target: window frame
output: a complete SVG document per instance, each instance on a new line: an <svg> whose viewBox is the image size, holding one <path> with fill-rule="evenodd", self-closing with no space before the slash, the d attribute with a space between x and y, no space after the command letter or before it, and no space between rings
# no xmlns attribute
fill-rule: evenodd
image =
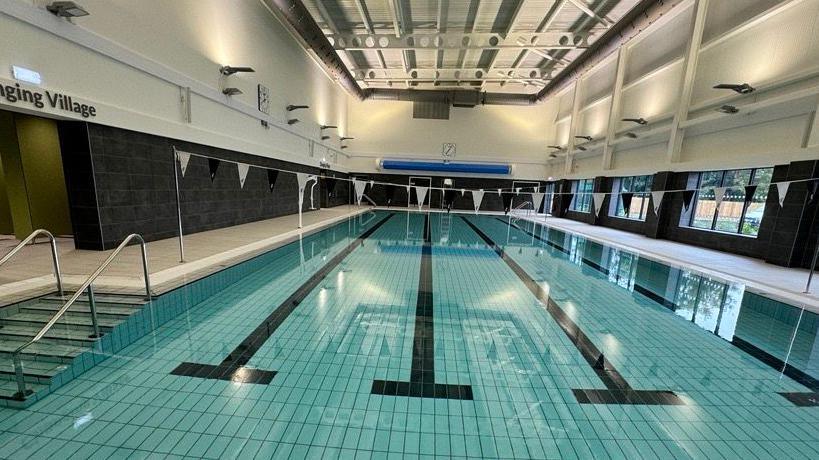
<svg viewBox="0 0 819 460"><path fill-rule="evenodd" d="M570 211L582 213L588 213L592 212L592 208L591 204L592 198L592 193L594 189L594 179L588 178L590 179L579 179L573 180L571 188L573 195L569 208ZM586 187L588 184L588 191L586 191Z"/></svg>
<svg viewBox="0 0 819 460"><path fill-rule="evenodd" d="M711 173L719 173L719 181L712 187L720 187L735 188L744 187L749 185L766 186L770 186L770 180L767 182L757 182L759 171L768 170L773 171L773 166L767 167L745 168L719 170L712 170L697 172L696 189L696 193L692 201L688 211L688 216L685 217L685 226L694 230L707 231L752 238L756 238L759 234L749 234L743 233L743 228L749 207L753 202L753 196L750 202L744 200L736 231L721 230L716 228L719 221L720 213L720 208L724 202L715 207L709 228L693 226L696 215L697 206L700 201L703 175ZM751 170L747 182L740 185L733 185L725 186L725 180L729 173L742 171Z"/></svg>
<svg viewBox="0 0 819 460"><path fill-rule="evenodd" d="M653 184L653 175L647 175L625 176L615 178L612 184L612 197L616 196L616 200L612 200L609 209L609 216L616 218L644 222L647 218L649 203L649 198L651 194L651 188ZM622 193L632 193L632 199L635 197L642 197L640 212L637 217L631 217L624 212L624 215L617 215L621 207L625 210L622 200ZM633 190L635 180L639 178L645 178L643 190L639 191ZM624 187L623 182L629 180L629 187ZM629 211L633 211L630 207Z"/></svg>

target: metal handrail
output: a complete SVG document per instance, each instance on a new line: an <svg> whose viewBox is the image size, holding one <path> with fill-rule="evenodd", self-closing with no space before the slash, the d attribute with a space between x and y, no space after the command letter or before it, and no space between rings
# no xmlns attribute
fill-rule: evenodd
<svg viewBox="0 0 819 460"><path fill-rule="evenodd" d="M27 392L20 355L23 350L42 339L42 338L78 299L87 289L89 299L89 303L94 333L90 337L95 338L100 337L99 327L92 284L108 267L121 252L125 248L135 239L139 240L141 251L145 288L148 299L152 297L147 258L147 247L144 238L138 234L130 234L123 241L109 256L87 279L39 332L31 340L17 348L12 354L13 364L18 388L18 392L15 396L19 399L23 399L31 392Z"/></svg>
<svg viewBox="0 0 819 460"><path fill-rule="evenodd" d="M368 196L366 194L362 194L363 199L364 198L374 206L378 207L377 203Z"/></svg>
<svg viewBox="0 0 819 460"><path fill-rule="evenodd" d="M32 242L37 236L44 235L49 239L51 248L53 267L57 282L58 294L63 295L63 289L61 273L59 263L56 238L48 231L44 229L37 229L17 245L0 260L0 267L7 262L25 246L30 242Z"/></svg>

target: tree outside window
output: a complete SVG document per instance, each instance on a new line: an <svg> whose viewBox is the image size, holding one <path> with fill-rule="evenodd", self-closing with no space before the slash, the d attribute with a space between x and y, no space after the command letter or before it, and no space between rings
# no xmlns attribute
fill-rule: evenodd
<svg viewBox="0 0 819 460"><path fill-rule="evenodd" d="M584 179L572 181L572 192L574 195L569 209L577 212L588 212L591 210L591 206L593 186L593 179Z"/></svg>
<svg viewBox="0 0 819 460"><path fill-rule="evenodd" d="M616 207L611 215L618 217L639 220L645 220L648 207L652 180L652 176L648 175L642 176L635 176L616 178L613 184L612 191L616 200ZM631 203L627 213L625 207L623 197L623 193L632 193Z"/></svg>
<svg viewBox="0 0 819 460"><path fill-rule="evenodd" d="M703 172L699 174L698 189L707 188L709 190L700 190L697 195L690 218L689 227L754 236L758 234L771 179L773 168L760 168L758 169L749 169ZM712 187L726 187L725 193L719 207L716 206L715 193ZM749 184L757 186L750 198L746 202L746 188Z"/></svg>

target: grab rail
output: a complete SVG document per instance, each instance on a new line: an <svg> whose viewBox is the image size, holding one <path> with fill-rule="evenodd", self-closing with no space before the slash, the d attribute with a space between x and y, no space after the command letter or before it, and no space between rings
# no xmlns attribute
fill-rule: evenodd
<svg viewBox="0 0 819 460"><path fill-rule="evenodd" d="M63 288L61 274L58 257L56 238L48 231L44 229L37 229L24 239L1 259L0 260L0 266L6 263L26 245L34 240L37 236L44 235L49 239L51 248L53 267L57 282L57 289L59 294L63 295Z"/></svg>
<svg viewBox="0 0 819 460"><path fill-rule="evenodd" d="M365 194L362 194L363 199L364 198L374 206L378 206L370 197Z"/></svg>
<svg viewBox="0 0 819 460"><path fill-rule="evenodd" d="M144 238L138 234L130 234L87 279L39 332L31 340L17 348L12 354L12 358L18 389L18 393L14 396L19 399L24 399L31 392L26 390L23 368L20 355L26 348L42 339L42 338L78 299L87 289L89 299L89 305L94 333L89 337L94 338L102 337L100 333L92 284L108 267L124 248L128 246L132 240L136 239L140 242L145 288L148 299L152 297L147 258L147 247Z"/></svg>

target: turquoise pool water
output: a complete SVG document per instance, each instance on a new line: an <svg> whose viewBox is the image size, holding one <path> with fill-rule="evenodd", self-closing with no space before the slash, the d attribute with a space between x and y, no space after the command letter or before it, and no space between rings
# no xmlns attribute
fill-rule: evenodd
<svg viewBox="0 0 819 460"><path fill-rule="evenodd" d="M816 315L745 291L743 287L667 266L535 224L488 216L377 212L361 216L278 249L260 267L213 291L212 295L25 410L0 408L0 458L419 458L819 458L819 406L815 405L819 364Z"/></svg>

